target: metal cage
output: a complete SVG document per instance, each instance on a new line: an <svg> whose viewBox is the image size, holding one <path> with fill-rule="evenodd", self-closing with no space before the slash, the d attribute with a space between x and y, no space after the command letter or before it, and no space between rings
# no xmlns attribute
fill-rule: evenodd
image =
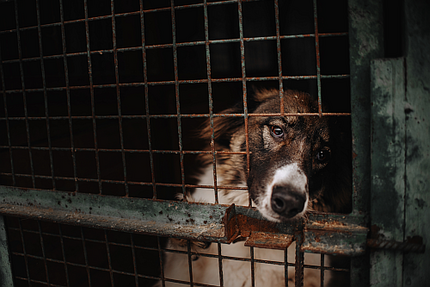
<svg viewBox="0 0 430 287"><path fill-rule="evenodd" d="M250 261L250 275L255 286L255 264L273 264L285 269L285 286L288 286L288 270L295 269L295 286L303 286L303 275L306 269L319 270L321 286L326 286L325 273L334 272L340 282L360 287L369 282L369 254L366 247L424 250L423 242L405 241L403 247L386 244L401 244L406 238L369 238L369 215L379 224L376 210L369 208L370 190L376 186L370 179L370 158L379 152L369 148L370 126L365 123L380 110L370 111L370 60L383 57L382 28L380 21L381 4L356 1L205 1L91 1L0 1L0 73L1 77L0 140L0 214L0 262L4 266L0 282L6 286L150 286L159 280L198 286L213 286L193 280L193 257L206 256L218 261L219 286L223 286L223 260ZM213 189L216 202L218 189L247 189L232 186L198 185L192 177L197 155L208 154L213 157L222 152L204 149L201 142L193 138L194 131L204 120L219 117L243 117L246 125L248 118L262 115L250 112L248 104L254 86L280 89L299 89L313 94L319 103L318 116L341 117L347 129L352 126L353 150L353 206L350 214L311 213L307 219L293 224L275 224L267 222L250 206L201 205L178 201L174 195L199 187ZM165 277L163 271L163 252L176 252L188 257L190 281L184 282ZM248 236L246 245L250 247L251 258L235 258L221 254L222 246L231 242L237 231ZM255 257L255 248L272 248L285 250L284 260L278 262ZM218 254L204 254L191 251L190 240L203 240L218 244ZM187 251L166 250L165 243L168 237L187 239ZM346 265L326 265L325 254L353 256ZM240 101L243 113L225 115L222 110ZM320 264L306 264L306 252L320 253ZM297 242L294 261L288 260L286 250L293 239Z"/></svg>

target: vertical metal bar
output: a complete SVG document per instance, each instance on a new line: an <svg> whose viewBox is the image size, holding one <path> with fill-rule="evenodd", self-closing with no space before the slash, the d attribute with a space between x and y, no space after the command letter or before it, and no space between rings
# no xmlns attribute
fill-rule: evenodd
<svg viewBox="0 0 430 287"><path fill-rule="evenodd" d="M75 187L75 191L79 191L79 186L77 177L76 158L75 150L74 145L74 139L72 122L71 115L72 117L71 108L71 102L69 82L69 78L67 60L66 38L65 31L64 21L63 6L63 1L59 0L60 12L60 19L61 23L60 28L61 28L62 46L63 60L65 80L65 84L67 101L68 119L70 139L73 168L73 172Z"/></svg>
<svg viewBox="0 0 430 287"><path fill-rule="evenodd" d="M240 46L241 62L242 84L243 97L244 119L245 133L246 151L247 165L246 170L246 174L249 175L250 162L249 153L249 143L248 122L248 118L247 95L246 79L245 56L244 40L243 31L243 18L242 1L240 0L238 2L238 14L239 24ZM250 246L251 264L251 286L254 287L255 285L255 276L254 248ZM252 207L252 202L249 196L249 206Z"/></svg>
<svg viewBox="0 0 430 287"><path fill-rule="evenodd" d="M244 40L243 33L243 20L242 1L240 0L238 2L238 13L239 23L240 45L241 62L242 84L243 97L244 119L245 134L246 146L246 152L247 162L246 175L250 174L249 173L249 163L250 159L249 154L249 143L248 122L248 118L247 95L246 79L245 58ZM251 198L249 196L249 206L252 206Z"/></svg>
<svg viewBox="0 0 430 287"><path fill-rule="evenodd" d="M190 287L192 287L194 285L193 280L192 261L191 248L191 241L189 240L187 240L187 253L188 257L189 273Z"/></svg>
<svg viewBox="0 0 430 287"><path fill-rule="evenodd" d="M106 247L108 262L108 266L111 282L111 286L114 287L115 283L114 281L112 265L111 260L109 244L108 239L107 232L108 231L104 230L104 235L105 239Z"/></svg>
<svg viewBox="0 0 430 287"><path fill-rule="evenodd" d="M301 232L296 232L295 236L296 238L296 248L295 269L295 286L297 287L301 287L303 286L304 272L304 253L300 250L303 240L303 233Z"/></svg>
<svg viewBox="0 0 430 287"><path fill-rule="evenodd" d="M132 233L129 234L130 238L132 254L133 265L133 269L135 280L135 286L137 287L139 286L138 279L137 269L136 256L135 249L134 238Z"/></svg>
<svg viewBox="0 0 430 287"><path fill-rule="evenodd" d="M117 99L118 119L119 129L120 141L123 169L124 182L126 195L128 197L129 193L128 182L127 183L126 160L124 146L122 122L121 102L120 93L119 81L118 60L118 55L116 39L115 15L114 2L115 1L111 0L111 13L112 23L113 49L114 61L115 77L116 91Z"/></svg>
<svg viewBox="0 0 430 287"><path fill-rule="evenodd" d="M251 273L251 286L254 287L255 287L256 283L255 279L255 260L254 247L249 247L250 251L250 255Z"/></svg>
<svg viewBox="0 0 430 287"><path fill-rule="evenodd" d="M288 262L288 248L290 248L291 247L287 247L284 251L284 273L285 287L288 287L289 280L288 275L288 268L290 268Z"/></svg>
<svg viewBox="0 0 430 287"><path fill-rule="evenodd" d="M322 107L321 86L321 82L320 61L319 40L318 28L317 7L317 0L313 0L314 26L315 40L316 58L317 68L316 66L317 74L317 83L318 99L318 103L319 115L321 118L322 114Z"/></svg>
<svg viewBox="0 0 430 287"><path fill-rule="evenodd" d="M84 256L85 265L87 273L88 279L88 286L91 287L91 277L90 270L88 262L88 256L87 254L85 241L84 232L83 228L81 226L80 230L81 234L81 240L83 248Z"/></svg>
<svg viewBox="0 0 430 287"><path fill-rule="evenodd" d="M13 286L12 269L10 257L10 252L8 246L8 242L7 238L5 222L4 218L1 214L0 217L0 267L1 265L0 272L0 286L4 287L9 286Z"/></svg>
<svg viewBox="0 0 430 287"><path fill-rule="evenodd" d="M67 253L65 253L63 237L61 224L58 224L59 236L61 245L62 255L64 267L66 279L67 286L71 286L69 278L67 261L65 255Z"/></svg>
<svg viewBox="0 0 430 287"><path fill-rule="evenodd" d="M204 0L204 14L205 36L205 41L206 59L207 75L208 83L209 111L210 117L211 139L210 144L212 153L213 175L214 187L215 203L219 203L218 194L217 182L216 163L216 159L214 135L215 131L214 130L213 107L213 97L212 92L211 73L210 53L209 44L208 19L207 6L207 2L208 1Z"/></svg>
<svg viewBox="0 0 430 287"><path fill-rule="evenodd" d="M281 48L280 32L279 19L279 5L278 0L274 0L275 14L276 35L277 47L277 51L278 67L279 87L280 107L280 113L284 115L284 105L283 88L282 69Z"/></svg>
<svg viewBox="0 0 430 287"><path fill-rule="evenodd" d="M160 275L162 287L165 287L164 267L164 265L163 254L160 241L160 237L157 236L157 242L158 254L160 265Z"/></svg>
<svg viewBox="0 0 430 287"><path fill-rule="evenodd" d="M39 53L41 69L42 83L44 100L45 116L48 146L49 154L50 166L52 181L53 190L56 189L54 169L53 163L52 146L50 132L50 125L48 111L48 105L46 85L46 77L43 56L42 35L41 31L40 16L39 0L36 0L37 27L39 43Z"/></svg>
<svg viewBox="0 0 430 287"><path fill-rule="evenodd" d="M46 284L47 282L48 286L50 285L49 274L46 258L44 245L42 233L42 229L40 223L40 221L37 221L40 241L40 245L45 268Z"/></svg>
<svg viewBox="0 0 430 287"><path fill-rule="evenodd" d="M183 159L184 157L183 151L182 136L181 116L180 107L179 92L178 69L177 49L176 42L176 22L175 17L174 0L171 0L171 9L172 31L172 39L174 66L175 90L176 106L177 124L178 134L178 138L180 157L181 180L182 188L182 192L185 196L186 192L185 184L184 167Z"/></svg>
<svg viewBox="0 0 430 287"><path fill-rule="evenodd" d="M325 268L324 270L325 264L325 255L323 254L321 254L321 262L320 279L320 286L323 287L324 287L324 274Z"/></svg>
<svg viewBox="0 0 430 287"><path fill-rule="evenodd" d="M147 74L147 61L146 57L145 34L145 30L143 4L143 0L140 0L140 15L141 33L142 53L143 63L144 85L145 109L146 121L148 141L148 145L150 164L151 175L151 179L153 191L153 199L157 199L157 193L155 181L154 164L152 151L151 134L150 118L149 101L149 94Z"/></svg>
<svg viewBox="0 0 430 287"><path fill-rule="evenodd" d="M36 187L35 182L35 178L33 162L32 155L30 138L29 125L28 114L27 109L26 94L23 65L22 52L21 45L20 30L18 16L18 5L16 0L15 2L15 10L16 28L18 47L19 62L20 72L21 87L23 95L23 104L25 119L26 128L27 144L29 155L31 174L32 183L32 187L35 188Z"/></svg>
<svg viewBox="0 0 430 287"><path fill-rule="evenodd" d="M10 134L11 134L7 105L7 99L5 82L4 77L4 73L2 61L1 56L2 52L0 46L0 70L2 89L3 98L4 110L4 115L6 122L6 127L7 137L8 147L10 158L12 181L13 186L16 186L16 180L14 167L12 151Z"/></svg>
<svg viewBox="0 0 430 287"><path fill-rule="evenodd" d="M98 147L97 140L97 131L95 111L95 105L94 92L92 72L92 66L90 50L89 26L88 13L88 9L87 0L84 0L85 25L86 41L86 48L88 63L88 71L90 87L91 103L91 107L92 119L94 138L94 142L96 161L97 174L99 187L99 194L102 194L102 185L100 171L100 167Z"/></svg>
<svg viewBox="0 0 430 287"><path fill-rule="evenodd" d="M26 251L26 247L24 241L23 230L21 220L21 218L18 218L19 228L21 240L23 253L24 257L26 272L28 285L31 286L30 275L28 263L28 260Z"/></svg>
<svg viewBox="0 0 430 287"><path fill-rule="evenodd" d="M219 275L219 286L222 287L224 286L223 266L222 260L222 256L221 243L218 243L218 257Z"/></svg>

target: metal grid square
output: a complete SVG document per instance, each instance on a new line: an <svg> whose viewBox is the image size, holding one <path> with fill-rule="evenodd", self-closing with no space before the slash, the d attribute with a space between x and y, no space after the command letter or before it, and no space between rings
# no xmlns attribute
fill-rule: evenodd
<svg viewBox="0 0 430 287"><path fill-rule="evenodd" d="M204 120L222 116L243 117L246 125L249 116L262 116L248 111L249 92L251 85L303 89L316 94L320 104L319 115L349 117L349 67L343 64L337 68L330 63L347 61L348 40L346 30L346 11L339 21L325 21L330 10L323 1L310 1L301 7L288 7L285 1L198 1L194 3L135 1L125 5L118 1L105 1L99 5L84 1L73 3L60 0L48 9L47 1L35 1L33 9L23 9L21 1L0 3L9 16L1 28L1 72L3 103L2 131L6 136L0 145L2 161L7 163L0 172L2 184L12 186L108 195L173 200L175 193L182 193L191 188L199 187L188 178L189 164L197 154L210 153L215 158L215 150L208 151L185 141L193 127ZM7 219L9 236L16 236L17 247L11 251L15 261L26 270L14 269L16 281L57 286L98 286L99 278L112 285L131 280L131 285L142 286L142 280L155 278L158 274L140 270L136 264L138 250L150 250L162 261L163 242L158 239L155 245L136 248L131 234L121 234L129 243L115 243L109 238L107 230L102 231L102 238L90 239L85 236L84 228L80 227L75 235L64 235L61 229L67 225L59 225L56 232L43 232L43 221L34 221L37 227L29 230L21 225L24 220ZM250 260L250 277L255 278L254 264L268 263L290 268L319 269L323 279L325 270L348 271L341 268L326 268L321 256L321 266L303 266L303 253L299 252L297 262L269 262L255 257L251 246L251 259L230 258L222 255L222 245L218 242L218 253L211 256L219 261L219 278L222 287L222 260ZM280 17L300 8L309 21L293 31L290 17ZM307 52L311 51L310 65L297 65L297 56L289 52L295 47L302 47ZM340 89L345 96L337 109L324 111L322 102L338 101L339 97L329 97L332 92ZM221 114L222 109L237 101L242 101L243 113L226 115ZM63 257L52 258L44 248L44 242L50 240L61 250ZM66 244L78 246L80 259L67 259ZM119 252L131 267L124 271L113 258ZM192 252L188 242L189 273L192 274L192 256L210 256ZM263 22L251 20L261 11ZM104 253L104 262L91 261ZM27 236L38 238L34 244L26 240ZM66 275L61 278L52 278L53 273ZM332 53L339 44L345 49ZM89 254L88 245L92 251L99 250L98 254ZM215 198L220 187L214 185ZM256 61L261 55L264 50L263 61ZM43 268L35 273L36 265ZM167 169L163 162L171 163ZM192 27L200 28L190 33Z"/></svg>

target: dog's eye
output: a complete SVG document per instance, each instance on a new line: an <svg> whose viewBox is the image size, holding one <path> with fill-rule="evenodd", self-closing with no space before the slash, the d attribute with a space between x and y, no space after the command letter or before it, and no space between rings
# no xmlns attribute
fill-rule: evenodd
<svg viewBox="0 0 430 287"><path fill-rule="evenodd" d="M277 126L271 126L271 132L274 137L281 138L284 134L283 129L281 127Z"/></svg>
<svg viewBox="0 0 430 287"><path fill-rule="evenodd" d="M318 161L322 162L326 162L330 157L330 150L320 150L319 152L318 150L317 157L316 155Z"/></svg>

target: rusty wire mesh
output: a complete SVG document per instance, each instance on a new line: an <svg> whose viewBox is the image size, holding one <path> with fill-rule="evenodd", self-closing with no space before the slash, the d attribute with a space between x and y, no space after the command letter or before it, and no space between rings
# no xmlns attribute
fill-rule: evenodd
<svg viewBox="0 0 430 287"><path fill-rule="evenodd" d="M261 116L248 111L248 100L254 86L284 89L300 89L314 94L320 104L319 115L348 117L350 112L349 91L349 69L346 4L341 1L329 4L324 1L302 1L300 5L282 1L116 1L39 1L34 2L8 1L0 3L1 78L0 141L0 184L18 187L119 196L174 200L174 195L199 186L193 179L191 170L198 154L207 153L215 155L215 150L203 151L202 143L192 137L195 130L205 119L223 116L240 117ZM149 258L158 262L162 257L163 239L7 217L6 221L16 285L71 286L149 286L159 275L161 264L150 264ZM236 102L242 102L243 114L221 114L223 110ZM251 275L254 276L253 263L271 263L293 268L295 263L268 262L251 256ZM326 268L322 257L321 266L304 266L320 269L322 279ZM243 260L223 257L220 252L215 258ZM323 103L335 108L323 110ZM220 263L220 279L223 273Z"/></svg>

